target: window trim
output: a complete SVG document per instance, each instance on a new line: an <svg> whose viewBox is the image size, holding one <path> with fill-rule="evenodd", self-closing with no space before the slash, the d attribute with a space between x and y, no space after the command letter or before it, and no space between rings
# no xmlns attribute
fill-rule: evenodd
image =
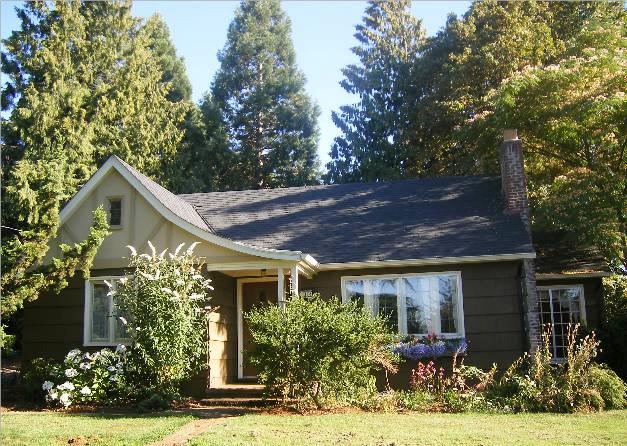
<svg viewBox="0 0 627 446"><path fill-rule="evenodd" d="M130 345L130 340L128 339L118 342L111 341L114 330L114 324L115 320L111 317L109 321L109 341L90 341L91 329L91 313L93 289L93 284L97 282L110 281L114 281L126 277L122 275L111 275L107 276L91 277L85 280L84 307L83 328L83 346L87 347L94 346L100 346L104 347L111 346L116 346L120 344ZM109 296L109 308L111 308L113 296Z"/></svg>
<svg viewBox="0 0 627 446"><path fill-rule="evenodd" d="M346 293L346 282L353 280L399 279L399 283L404 283L400 279L410 277L426 277L449 276L454 276L457 281L458 296L457 315L457 320L458 324L457 333L436 333L438 337L445 339L457 339L465 337L464 311L463 304L463 284L461 271L440 271L436 272L413 273L391 274L341 276L341 289L342 303L347 303L348 299ZM406 309L399 304L399 296L403 293L398 293L399 289L401 285L397 285L397 297L398 319L399 334L403 335L407 335ZM364 294L366 288L364 283Z"/></svg>
<svg viewBox="0 0 627 446"><path fill-rule="evenodd" d="M579 312L580 324L584 326L587 325L585 293L584 284L578 283L576 284L550 285L536 286L537 291L542 291L540 290L548 291L550 296L552 295L551 291L556 290L564 290L576 288L579 289ZM553 337L551 344L553 351L551 352L553 357L553 362L563 362L565 358L555 356L556 348ZM551 309L551 324L554 325L553 318L553 298L551 296L549 302ZM541 321L540 298L538 295L538 314Z"/></svg>
<svg viewBox="0 0 627 446"><path fill-rule="evenodd" d="M107 222L110 223L111 209L111 202L120 200L120 225L113 225L109 224L109 229L115 230L124 228L124 221L126 213L125 210L125 201L124 196L116 195L112 196L106 196L107 206Z"/></svg>

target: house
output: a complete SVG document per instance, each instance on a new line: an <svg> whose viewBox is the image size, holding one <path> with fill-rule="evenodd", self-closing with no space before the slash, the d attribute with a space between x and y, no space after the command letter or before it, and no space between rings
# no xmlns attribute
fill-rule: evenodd
<svg viewBox="0 0 627 446"><path fill-rule="evenodd" d="M144 250L149 240L159 248L174 248L180 243L201 242L195 254L205 257L214 288L212 304L220 306L210 322L210 361L207 381L211 387L255 377L255 370L246 362L242 351L252 346L243 313L259 302L275 302L283 306L288 293L319 293L325 298L357 299L373 311L384 313L399 333L422 335L433 332L448 338L466 338L470 346L467 362L485 368L496 362L505 367L528 349L538 346L542 322L554 324L553 354L562 357L567 323L577 321L597 328L600 318L600 278L607 274L601 267L580 263L574 268L549 256L539 259L531 237L521 142L514 131L506 131L501 150L501 177L446 177L363 184L326 185L275 189L174 195L113 155L62 209L60 235L53 245L83 240L87 236L93 210L103 203L108 210L112 234L105 240L96 257L89 281L76 278L59 295L45 294L25 309L23 351L25 359L41 356L61 357L74 347L96 348L124 342L123 333L111 313L113 302L103 281L120 279L127 264L128 244ZM539 274L535 270L536 263L543 268Z"/></svg>

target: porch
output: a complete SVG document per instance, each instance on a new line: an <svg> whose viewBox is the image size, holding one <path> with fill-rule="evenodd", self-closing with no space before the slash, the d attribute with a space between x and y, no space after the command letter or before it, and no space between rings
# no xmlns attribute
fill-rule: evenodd
<svg viewBox="0 0 627 446"><path fill-rule="evenodd" d="M299 279L312 277L314 271L305 262L266 262L250 264L207 264L207 271L212 281L213 290L211 305L218 308L210 315L209 330L209 347L208 368L204 393L212 398L261 397L261 387L255 387L256 379L256 371L246 360L244 351L251 348L250 333L247 328L243 313L250 310L255 306L266 303L275 303L283 307L288 296L299 293Z"/></svg>

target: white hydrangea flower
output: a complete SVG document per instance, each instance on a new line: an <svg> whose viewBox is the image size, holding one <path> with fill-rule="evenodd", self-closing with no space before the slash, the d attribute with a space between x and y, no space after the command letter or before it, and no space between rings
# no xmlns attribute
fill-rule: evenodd
<svg viewBox="0 0 627 446"><path fill-rule="evenodd" d="M116 353L125 353L127 350L126 346L122 344L118 344L116 348Z"/></svg>
<svg viewBox="0 0 627 446"><path fill-rule="evenodd" d="M67 381L62 384L58 386L57 386L59 390L67 390L71 391L75 390L75 385L70 382Z"/></svg>
<svg viewBox="0 0 627 446"><path fill-rule="evenodd" d="M74 349L67 353L65 360L68 361L72 361L81 354L81 350L77 349Z"/></svg>
<svg viewBox="0 0 627 446"><path fill-rule="evenodd" d="M66 393L64 393L60 396L59 400L62 405L66 407L72 404L71 403L70 395Z"/></svg>
<svg viewBox="0 0 627 446"><path fill-rule="evenodd" d="M114 372L116 371L116 367L112 366L108 366L107 369L110 372Z"/></svg>
<svg viewBox="0 0 627 446"><path fill-rule="evenodd" d="M87 370L91 369L91 365L88 363L84 362L79 365L79 367L83 370Z"/></svg>
<svg viewBox="0 0 627 446"><path fill-rule="evenodd" d="M53 401L58 399L58 393L57 391L53 391L49 393L47 397L51 400Z"/></svg>
<svg viewBox="0 0 627 446"><path fill-rule="evenodd" d="M65 376L69 378L72 378L78 375L78 371L75 369L71 368L65 370Z"/></svg>
<svg viewBox="0 0 627 446"><path fill-rule="evenodd" d="M52 389L54 385L55 384L50 381L45 381L42 386L42 388L44 391L48 391Z"/></svg>
<svg viewBox="0 0 627 446"><path fill-rule="evenodd" d="M88 395L92 393L90 388L86 386L84 386L80 391L81 394L84 395Z"/></svg>

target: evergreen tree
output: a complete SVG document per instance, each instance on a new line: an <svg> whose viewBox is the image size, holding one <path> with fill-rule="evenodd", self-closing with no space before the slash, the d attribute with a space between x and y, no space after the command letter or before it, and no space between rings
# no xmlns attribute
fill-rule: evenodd
<svg viewBox="0 0 627 446"><path fill-rule="evenodd" d="M342 70L345 77L341 84L346 91L359 97L359 103L341 107L340 112L332 115L333 121L344 134L336 138L330 153L332 160L327 166L328 172L326 181L333 182L371 181L400 178L406 175L412 150L411 141L408 137L409 119L416 106L417 90L412 81L420 49L424 42L424 33L420 21L410 14L411 0L393 0L389 1L371 1L365 12L363 24L357 25L355 37L361 45L351 49L359 58L359 65L350 65Z"/></svg>
<svg viewBox="0 0 627 446"><path fill-rule="evenodd" d="M130 2L88 2L61 0L51 3L41 1L25 3L18 11L22 24L4 43L3 70L8 76L8 83L3 87L2 105L9 117L3 124L2 142L4 146L2 224L11 228L2 233L2 284L3 302L11 302L5 311L12 311L21 306L22 301L36 298L41 290L54 286L59 289L77 268L87 272L97 249L108 230L103 211L96 212L90 238L71 247L61 246L63 256L42 269L40 265L58 231L60 206L82 186L101 163L112 154L117 154L149 175L162 180L164 160L174 155L183 133L178 127L182 121L185 107L167 100L169 85L161 82L162 74L148 46L148 35L130 13Z"/></svg>
<svg viewBox="0 0 627 446"><path fill-rule="evenodd" d="M162 75L161 81L171 86L167 96L169 100L173 102L184 101L191 101L192 87L187 75L183 58L178 56L175 48L171 40L169 28L163 19L158 13L149 18L143 26L145 32L147 33L149 40L148 46L152 52L160 68Z"/></svg>
<svg viewBox="0 0 627 446"><path fill-rule="evenodd" d="M316 183L318 175L316 149L318 136L317 117L319 113L317 107L313 105L304 88L305 78L296 66L294 49L290 36L291 23L282 11L278 0L243 0L229 28L227 42L224 49L217 55L221 65L211 87L212 97L227 131L229 146L236 155L237 181L231 186L243 188L261 188L302 185Z"/></svg>

